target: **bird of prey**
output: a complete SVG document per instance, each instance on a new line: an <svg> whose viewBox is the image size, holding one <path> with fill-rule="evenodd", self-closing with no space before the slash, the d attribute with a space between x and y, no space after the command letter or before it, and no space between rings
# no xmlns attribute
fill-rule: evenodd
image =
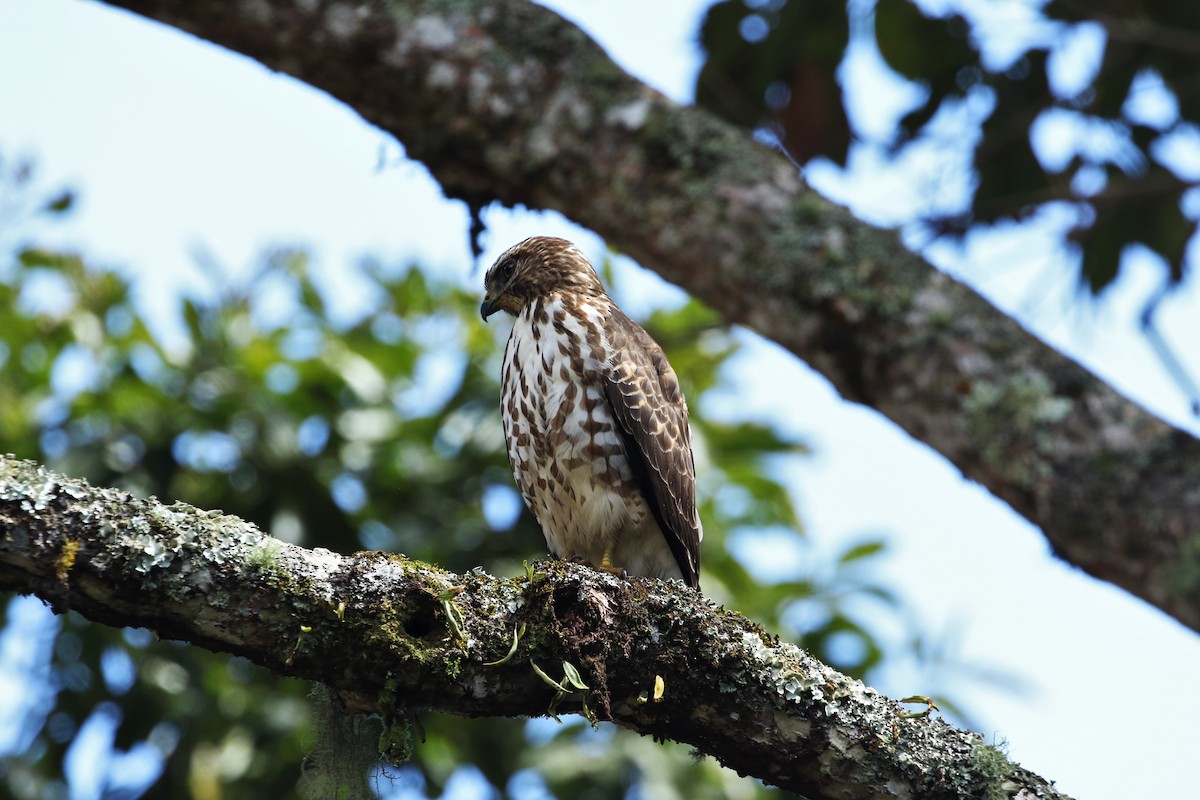
<svg viewBox="0 0 1200 800"><path fill-rule="evenodd" d="M659 345L613 303L586 257L569 240L533 236L504 251L486 274L481 314L484 320L501 309L516 317L503 358L501 405L508 458L520 493L540 525L553 557L583 560L608 572L679 579L698 589L702 528L695 503L695 472L686 405L676 376Z"/></svg>

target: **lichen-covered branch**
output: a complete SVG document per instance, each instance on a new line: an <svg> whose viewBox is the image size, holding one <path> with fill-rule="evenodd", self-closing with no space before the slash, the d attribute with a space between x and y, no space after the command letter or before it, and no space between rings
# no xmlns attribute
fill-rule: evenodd
<svg viewBox="0 0 1200 800"><path fill-rule="evenodd" d="M579 29L525 0L394 0L384 3L290 0L197 3L190 0L109 0L257 59L335 96L402 141L409 155L426 163L447 193L477 208L494 201L562 211L734 320L784 345L824 374L846 398L874 407L938 451L1043 530L1059 555L1099 578L1114 582L1200 631L1200 441L1150 416L1063 355L1041 343L974 293L906 250L893 233L872 228L809 190L790 165L739 131L699 111L678 106L623 73Z"/></svg>
<svg viewBox="0 0 1200 800"><path fill-rule="evenodd" d="M542 716L550 710L583 711L646 735L688 742L738 771L815 798L946 797L1061 797L1045 781L1011 763L977 737L934 719L907 716L904 708L681 585L647 579L626 581L577 565L558 562L538 565L539 572L509 580L478 573L458 575L396 555L369 552L349 557L274 540L238 518L178 504L168 506L58 475L33 463L0 456L0 590L36 594L59 611L70 609L108 625L147 627L162 636L240 655L277 673L324 682L355 712L377 712L393 720L413 710L433 710L465 716ZM573 685L566 664L579 672Z"/></svg>

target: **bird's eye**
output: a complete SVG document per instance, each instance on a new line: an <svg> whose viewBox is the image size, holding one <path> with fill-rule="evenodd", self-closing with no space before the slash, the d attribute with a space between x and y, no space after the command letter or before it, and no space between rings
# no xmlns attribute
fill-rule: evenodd
<svg viewBox="0 0 1200 800"><path fill-rule="evenodd" d="M500 278L505 281L511 278L515 269L515 261L511 259L507 259L499 266L497 271Z"/></svg>

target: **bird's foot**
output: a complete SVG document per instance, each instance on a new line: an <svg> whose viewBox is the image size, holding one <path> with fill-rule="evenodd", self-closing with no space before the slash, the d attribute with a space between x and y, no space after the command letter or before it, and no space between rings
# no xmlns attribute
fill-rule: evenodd
<svg viewBox="0 0 1200 800"><path fill-rule="evenodd" d="M624 579L628 579L628 575L625 569L613 565L612 560L612 548L605 550L600 564L598 568L600 570Z"/></svg>
<svg viewBox="0 0 1200 800"><path fill-rule="evenodd" d="M578 564L590 567L624 579L628 579L628 574L625 569L613 565L611 561L611 553L606 552L598 566L585 556L577 554L572 556L566 560L572 563Z"/></svg>

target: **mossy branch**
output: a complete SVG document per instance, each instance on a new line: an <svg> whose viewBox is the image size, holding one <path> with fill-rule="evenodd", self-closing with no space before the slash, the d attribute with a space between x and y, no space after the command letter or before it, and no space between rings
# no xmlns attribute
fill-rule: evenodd
<svg viewBox="0 0 1200 800"><path fill-rule="evenodd" d="M322 682L354 712L372 712L391 720L417 709L466 716L530 716L583 711L648 736L687 742L743 774L816 798L922 797L928 799L1007 796L1023 790L1042 798L1062 797L1047 782L1000 757L975 734L955 729L942 721L919 716L680 584L649 579L625 580L566 562L548 562L516 578L499 578L475 571L460 576L399 555L371 552L348 556L281 543L236 517L176 503L169 506L53 473L34 463L0 456L0 590L38 595L59 612L71 609L106 625L146 627L165 637L244 657L274 672Z"/></svg>

